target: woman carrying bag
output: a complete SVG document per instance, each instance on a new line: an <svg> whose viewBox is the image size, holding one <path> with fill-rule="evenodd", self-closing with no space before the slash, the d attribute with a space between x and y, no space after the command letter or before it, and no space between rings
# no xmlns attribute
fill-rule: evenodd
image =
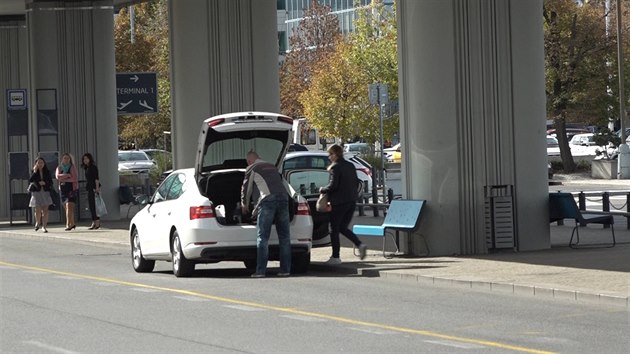
<svg viewBox="0 0 630 354"><path fill-rule="evenodd" d="M96 201L96 196L100 194L100 185L98 169L94 161L93 156L89 153L85 153L82 157L82 162L81 166L85 169L86 186L88 203L91 216L92 224L88 229L91 230L99 229L101 225L99 215L97 214Z"/></svg>
<svg viewBox="0 0 630 354"><path fill-rule="evenodd" d="M35 231L38 231L41 227L45 233L47 233L48 213L49 207L53 202L50 193L53 183L51 174L47 167L44 158L38 157L35 162L32 173L29 179L29 191L31 195L29 206L35 208Z"/></svg>
<svg viewBox="0 0 630 354"><path fill-rule="evenodd" d="M330 177L328 185L320 188L320 194L326 194L330 207L330 215L332 255L326 264L333 265L341 264L340 254L340 245L339 234L341 233L353 243L359 250L361 261L366 257L367 247L348 227L353 217L356 208L357 194L357 187L360 183L356 173L356 168L352 163L344 159L342 146L334 144L328 148L329 158L333 162L328 168L330 173Z"/></svg>

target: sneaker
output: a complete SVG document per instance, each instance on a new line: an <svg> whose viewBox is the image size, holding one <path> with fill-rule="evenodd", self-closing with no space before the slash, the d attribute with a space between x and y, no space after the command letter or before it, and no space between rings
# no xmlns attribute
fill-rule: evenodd
<svg viewBox="0 0 630 354"><path fill-rule="evenodd" d="M289 277L290 275L290 273L288 272L281 272L277 273L277 276L280 277Z"/></svg>
<svg viewBox="0 0 630 354"><path fill-rule="evenodd" d="M253 273L255 274L251 274L251 278L264 278L265 276L265 274Z"/></svg>
<svg viewBox="0 0 630 354"><path fill-rule="evenodd" d="M340 265L342 262L340 258L338 258L330 257L329 260L324 263L324 264L329 265Z"/></svg>
<svg viewBox="0 0 630 354"><path fill-rule="evenodd" d="M367 245L366 245L362 243L358 248L359 248L359 255L361 260L364 260L366 256L367 250Z"/></svg>

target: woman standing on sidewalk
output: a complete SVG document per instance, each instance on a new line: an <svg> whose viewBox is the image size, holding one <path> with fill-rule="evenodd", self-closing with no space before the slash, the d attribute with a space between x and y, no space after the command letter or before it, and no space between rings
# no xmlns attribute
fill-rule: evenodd
<svg viewBox="0 0 630 354"><path fill-rule="evenodd" d="M96 195L100 193L100 186L98 169L94 161L93 156L89 153L85 153L82 157L81 167L85 168L86 188L88 195L88 203L92 221L91 226L87 229L92 230L100 228L100 218L97 216L95 200Z"/></svg>
<svg viewBox="0 0 630 354"><path fill-rule="evenodd" d="M328 185L320 188L320 193L328 194L329 202L331 206L330 219L331 231L330 235L332 247L332 257L325 263L333 265L341 264L340 255L340 247L339 232L347 238L359 249L361 260L365 259L367 247L348 227L354 215L358 196L357 191L361 183L357 176L355 165L344 159L342 146L335 144L328 148L329 158L332 162L328 169L330 173L330 179Z"/></svg>
<svg viewBox="0 0 630 354"><path fill-rule="evenodd" d="M29 186L34 186L30 188L31 196L29 206L35 208L35 231L38 231L41 226L45 234L47 231L49 205L53 204L50 193L53 183L50 171L47 167L44 158L38 157L35 162L32 173L29 179Z"/></svg>
<svg viewBox="0 0 630 354"><path fill-rule="evenodd" d="M76 202L78 194L78 174L76 166L75 166L73 157L68 153L63 153L60 163L56 171L56 177L59 181L61 198L65 208L66 220L66 226L65 231L69 231L76 228L74 217L74 206Z"/></svg>

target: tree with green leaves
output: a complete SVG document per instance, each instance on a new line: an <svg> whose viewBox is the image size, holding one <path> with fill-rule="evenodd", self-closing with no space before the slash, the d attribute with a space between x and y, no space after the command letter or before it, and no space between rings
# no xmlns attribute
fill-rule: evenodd
<svg viewBox="0 0 630 354"><path fill-rule="evenodd" d="M605 12L602 1L578 2L574 0L545 0L543 9L546 77L547 114L554 120L564 171L573 172L576 167L570 151L566 134L566 122L577 122L595 125L605 125L614 114L610 109L614 103L614 97L609 94L613 72L614 52L614 40L606 31Z"/></svg>
<svg viewBox="0 0 630 354"><path fill-rule="evenodd" d="M380 118L379 107L370 104L368 94L368 85L375 83L387 84L391 102L398 99L397 33L395 10L389 12L380 1L374 1L371 6L358 10L358 15L355 21L355 29L342 44L338 45L334 54L317 65L311 85L300 97L300 101L304 107L304 112L309 121L324 137L336 137L346 141L359 137L369 144L380 140ZM398 114L397 112L384 119L384 134L387 141L398 129Z"/></svg>
<svg viewBox="0 0 630 354"><path fill-rule="evenodd" d="M291 48L280 68L280 88L281 110L283 114L297 118L305 115L303 106L299 99L300 95L311 85L315 66L333 53L337 44L341 38L338 19L331 11L330 7L320 4L317 0L313 0L310 7L304 11L304 16L295 32L290 35L289 40Z"/></svg>
<svg viewBox="0 0 630 354"><path fill-rule="evenodd" d="M171 131L169 46L168 39L168 15L166 0L160 0L135 5L133 44L130 22L130 15L127 8L123 8L116 17L114 30L115 34L116 66L117 72L156 72L158 81L158 95L159 113L149 115L134 115L118 116L118 130L120 139L126 142L133 142L137 148L146 148L163 147L168 151L171 147L164 147L163 131Z"/></svg>

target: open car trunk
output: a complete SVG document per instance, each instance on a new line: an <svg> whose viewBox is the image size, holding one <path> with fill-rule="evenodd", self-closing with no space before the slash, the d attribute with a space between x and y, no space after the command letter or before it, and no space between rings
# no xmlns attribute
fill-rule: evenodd
<svg viewBox="0 0 630 354"><path fill-rule="evenodd" d="M240 202L241 188L244 176L244 170L228 170L226 171L217 171L201 178L199 184L200 192L210 200L214 207L214 212L218 223L222 225L228 225L255 224L256 220L249 215L242 215ZM297 211L297 204L291 196L289 196L289 213L291 222ZM257 201L253 201L249 207L251 213Z"/></svg>

